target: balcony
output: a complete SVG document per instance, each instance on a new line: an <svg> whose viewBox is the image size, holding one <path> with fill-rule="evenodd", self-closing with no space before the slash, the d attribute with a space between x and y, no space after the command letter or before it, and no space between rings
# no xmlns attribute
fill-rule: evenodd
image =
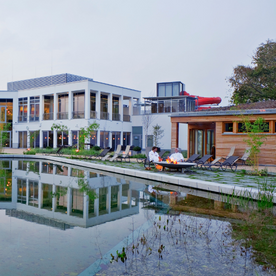
<svg viewBox="0 0 276 276"><path fill-rule="evenodd" d="M57 115L57 119L68 119L68 112L58 112Z"/></svg>
<svg viewBox="0 0 276 276"><path fill-rule="evenodd" d="M100 119L107 120L109 120L109 113L107 112L101 112L100 115Z"/></svg>
<svg viewBox="0 0 276 276"><path fill-rule="evenodd" d="M39 116L35 116L34 114L32 115L30 115L29 118L29 122L38 122L39 120Z"/></svg>
<svg viewBox="0 0 276 276"><path fill-rule="evenodd" d="M118 113L113 113L112 116L112 120L115 121L120 121L120 114Z"/></svg>
<svg viewBox="0 0 276 276"><path fill-rule="evenodd" d="M126 122L130 122L130 115L125 115L124 113L123 117L123 121Z"/></svg>
<svg viewBox="0 0 276 276"><path fill-rule="evenodd" d="M21 115L23 116L18 116L18 120L19 124L21 122L27 122L27 115Z"/></svg>
<svg viewBox="0 0 276 276"><path fill-rule="evenodd" d="M95 119L97 118L97 112L95 111L90 111L90 118Z"/></svg>
<svg viewBox="0 0 276 276"><path fill-rule="evenodd" d="M84 111L73 111L72 114L72 118L74 119L78 119L85 118L85 116Z"/></svg>
<svg viewBox="0 0 276 276"><path fill-rule="evenodd" d="M43 116L43 120L53 120L53 113L44 113Z"/></svg>

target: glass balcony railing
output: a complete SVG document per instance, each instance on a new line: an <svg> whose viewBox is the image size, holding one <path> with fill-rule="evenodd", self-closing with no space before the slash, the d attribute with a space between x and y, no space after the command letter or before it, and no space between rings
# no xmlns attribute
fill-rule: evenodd
<svg viewBox="0 0 276 276"><path fill-rule="evenodd" d="M19 124L21 122L27 122L27 115L21 115L23 116L18 116L18 120Z"/></svg>
<svg viewBox="0 0 276 276"><path fill-rule="evenodd" d="M44 113L43 116L43 120L53 120L53 113L52 112L50 113Z"/></svg>
<svg viewBox="0 0 276 276"><path fill-rule="evenodd" d="M107 112L101 112L100 117L100 119L107 120L109 120L109 113Z"/></svg>
<svg viewBox="0 0 276 276"><path fill-rule="evenodd" d="M96 119L97 117L97 112L95 111L90 111L90 118Z"/></svg>
<svg viewBox="0 0 276 276"><path fill-rule="evenodd" d="M116 113L113 113L112 116L112 120L115 121L120 121L120 114Z"/></svg>
<svg viewBox="0 0 276 276"><path fill-rule="evenodd" d="M29 118L29 122L35 122L39 121L39 116L37 116L33 114L34 115L30 115Z"/></svg>
<svg viewBox="0 0 276 276"><path fill-rule="evenodd" d="M58 112L57 115L57 119L68 119L68 112Z"/></svg>
<svg viewBox="0 0 276 276"><path fill-rule="evenodd" d="M84 111L73 111L72 114L72 118L74 119L85 118L85 114Z"/></svg>
<svg viewBox="0 0 276 276"><path fill-rule="evenodd" d="M123 115L123 121L128 122L130 122L130 115Z"/></svg>

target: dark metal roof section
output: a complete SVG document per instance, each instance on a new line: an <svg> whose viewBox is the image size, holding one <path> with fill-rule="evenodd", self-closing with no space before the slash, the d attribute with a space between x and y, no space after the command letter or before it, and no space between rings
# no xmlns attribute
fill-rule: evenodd
<svg viewBox="0 0 276 276"><path fill-rule="evenodd" d="M93 81L93 79L66 73L65 74L61 74L49 76L30 79L18 81L10 82L8 82L7 87L8 90L12 90L15 91L29 89L48 86L59 84L67 83L85 80L92 81Z"/></svg>

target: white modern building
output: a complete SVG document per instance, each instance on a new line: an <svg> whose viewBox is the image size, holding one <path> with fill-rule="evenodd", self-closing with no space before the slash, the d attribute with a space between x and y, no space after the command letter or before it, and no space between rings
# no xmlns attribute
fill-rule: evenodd
<svg viewBox="0 0 276 276"><path fill-rule="evenodd" d="M70 74L55 75L25 80L9 82L6 91L0 91L0 126L2 125L4 137L2 141L5 147L20 148L36 147L45 148L49 147L54 148L63 145L78 145L79 130L86 127L95 122L99 124L99 128L85 142L90 145L97 145L103 148L110 147L115 149L118 144L139 146L144 149L148 146L153 146L153 126L158 124L165 133L157 145L167 150L171 148L171 124L170 115L191 111L195 110L195 99L188 96L181 95L181 91L185 91L185 85L180 82L157 83L156 97L147 97L141 102L141 91L95 81L93 79ZM179 128L179 144L182 149L187 149L187 128L180 123ZM60 126L64 126L68 129L64 131L53 128L54 124ZM146 128L145 121L149 121Z"/></svg>
<svg viewBox="0 0 276 276"><path fill-rule="evenodd" d="M103 148L108 147L116 148L117 144L127 145L132 144L132 136L131 138L132 126L133 102L139 102L141 95L140 91L94 81L95 80L91 79L69 74L62 74L19 81L9 82L7 91L0 91L0 124L10 123L9 127L3 130L7 133L6 138L5 146L16 148L26 148L31 146L43 148L50 147L56 148L61 145L72 145L77 144L78 140L79 131L82 127L86 127L95 122L99 124L99 129L90 136L90 145L98 145ZM68 132L57 131L57 129L50 129L54 124L68 127Z"/></svg>

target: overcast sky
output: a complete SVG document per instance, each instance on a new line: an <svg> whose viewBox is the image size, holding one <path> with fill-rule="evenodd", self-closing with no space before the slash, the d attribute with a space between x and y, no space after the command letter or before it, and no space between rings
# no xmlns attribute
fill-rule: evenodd
<svg viewBox="0 0 276 276"><path fill-rule="evenodd" d="M156 82L182 81L186 86L186 91L193 95L206 96L220 96L223 100L222 104L227 106L229 86L225 79L231 75L235 66L239 64L248 65L257 47L268 39L276 40L276 0L188 0L94 0L0 0L0 90L6 90L7 82L64 73L69 73L92 78L98 81L140 90L143 96L156 96Z"/></svg>

